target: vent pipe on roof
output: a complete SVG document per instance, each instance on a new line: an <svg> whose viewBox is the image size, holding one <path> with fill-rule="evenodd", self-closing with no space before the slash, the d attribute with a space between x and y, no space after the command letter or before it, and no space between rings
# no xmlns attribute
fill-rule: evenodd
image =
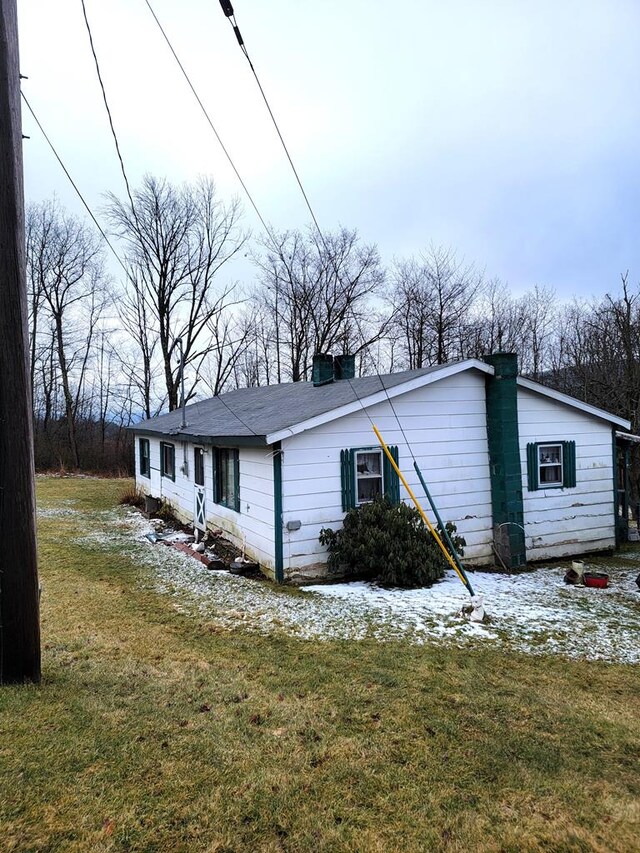
<svg viewBox="0 0 640 853"><path fill-rule="evenodd" d="M180 358L180 365L179 369L180 373L181 398L180 402L181 408L181 419L180 428L183 429L187 426L185 408L184 372L184 358L182 338L178 338L177 342L179 346Z"/></svg>

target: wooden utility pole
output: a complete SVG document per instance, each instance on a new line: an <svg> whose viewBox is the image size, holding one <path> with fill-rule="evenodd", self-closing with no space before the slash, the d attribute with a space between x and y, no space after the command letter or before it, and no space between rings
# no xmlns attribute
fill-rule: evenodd
<svg viewBox="0 0 640 853"><path fill-rule="evenodd" d="M39 596L38 592L32 422L27 319L21 105L16 0L0 0L0 684L40 680Z"/></svg>

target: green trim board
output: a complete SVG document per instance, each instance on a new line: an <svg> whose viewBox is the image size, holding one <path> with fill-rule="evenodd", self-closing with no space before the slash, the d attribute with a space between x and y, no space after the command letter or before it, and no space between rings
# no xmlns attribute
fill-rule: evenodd
<svg viewBox="0 0 640 853"><path fill-rule="evenodd" d="M486 357L486 362L494 367L494 376L486 376L487 437L488 441L494 544L501 559L508 568L515 568L526 564L526 552L524 530L524 513L518 425L517 390L517 355L510 353L498 353Z"/></svg>
<svg viewBox="0 0 640 853"><path fill-rule="evenodd" d="M282 456L283 454L280 442L276 442L273 446L273 471L274 493L274 569L276 582L282 582L284 578L283 537L283 508L282 485Z"/></svg>

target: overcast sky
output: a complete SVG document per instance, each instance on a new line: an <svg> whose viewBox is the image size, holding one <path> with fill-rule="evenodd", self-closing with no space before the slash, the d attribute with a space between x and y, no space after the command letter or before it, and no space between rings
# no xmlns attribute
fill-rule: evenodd
<svg viewBox="0 0 640 853"><path fill-rule="evenodd" d="M553 287L561 297L598 295L618 289L620 272L630 268L633 283L640 279L640 2L636 0L538 0L536 4L522 0L405 0L401 3L363 0L236 0L233 5L244 39L322 227L355 226L365 241L378 243L384 260L418 253L432 242L454 247L460 256L509 283L516 295L538 284ZM146 171L179 182L212 175L223 197L241 196L247 226L259 233L258 220L177 67L144 0L85 0L108 96L130 180L135 186ZM278 229L304 226L310 219L250 71L217 0L150 0L263 216ZM50 138L97 215L106 191L125 192L92 60L80 0L18 0L23 88ZM24 110L26 200L37 201L56 195L76 213L83 210L31 117Z"/></svg>

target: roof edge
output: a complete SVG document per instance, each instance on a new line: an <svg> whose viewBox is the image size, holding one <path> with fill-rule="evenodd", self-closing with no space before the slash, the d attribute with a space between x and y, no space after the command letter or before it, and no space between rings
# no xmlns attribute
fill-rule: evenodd
<svg viewBox="0 0 640 853"><path fill-rule="evenodd" d="M183 432L165 432L133 426L128 428L135 434L147 437L154 437L169 443L176 441L187 441L194 444L224 447L232 447L253 446L264 447L268 444L266 435L230 435L214 436Z"/></svg>
<svg viewBox="0 0 640 853"><path fill-rule="evenodd" d="M285 439L330 422L413 390L471 369L476 369L488 375L494 375L494 367L478 359L468 359L463 361L443 365L437 369L399 384L374 393L318 415L272 433L266 435L266 439L268 444ZM340 380L344 382L351 380Z"/></svg>
<svg viewBox="0 0 640 853"><path fill-rule="evenodd" d="M588 414L624 428L630 430L631 426L631 422L603 410L581 401L576 398L530 380L523 377L517 377L517 385L535 393L538 393L575 408L579 409Z"/></svg>

